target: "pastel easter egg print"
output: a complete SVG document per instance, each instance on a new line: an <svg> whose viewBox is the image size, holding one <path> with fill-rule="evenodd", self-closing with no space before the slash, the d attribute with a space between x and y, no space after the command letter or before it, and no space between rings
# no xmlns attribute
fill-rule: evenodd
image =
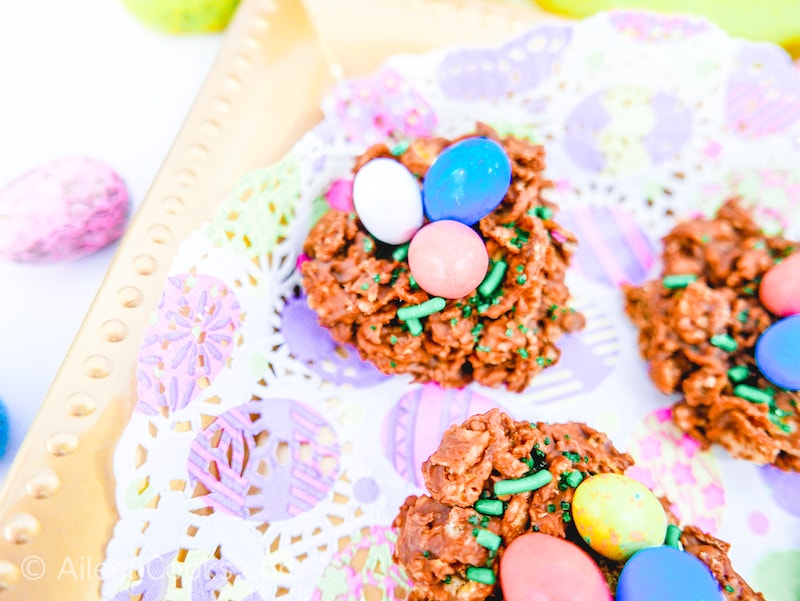
<svg viewBox="0 0 800 601"><path fill-rule="evenodd" d="M628 212L612 207L587 205L573 207L560 213L559 220L562 225L576 234L580 242L574 257L574 269L585 277L618 288L623 282L638 285L644 282L655 262L656 246L643 229Z"/></svg>
<svg viewBox="0 0 800 601"><path fill-rule="evenodd" d="M169 599L224 599L228 601L259 601L263 599L246 580L237 566L224 557L218 558L199 550L191 549L179 558L177 552L170 552L151 560L137 572L139 576L128 588L111 597L110 601L128 601L134 597L146 601L165 601Z"/></svg>
<svg viewBox="0 0 800 601"><path fill-rule="evenodd" d="M0 190L0 258L29 263L50 263L72 259L89 254L113 242L123 233L129 205L129 197L124 182L109 166L95 159L83 157L69 157L55 160L37 167L23 174Z"/></svg>
<svg viewBox="0 0 800 601"><path fill-rule="evenodd" d="M644 11L623 11L615 10L608 13L611 22L619 32L634 39L653 43L677 41L703 34L711 29L708 22L703 19L696 19L681 15L671 15L652 13Z"/></svg>
<svg viewBox="0 0 800 601"><path fill-rule="evenodd" d="M699 443L687 434L678 429L672 420L672 409L664 408L653 412L634 428L628 450L637 462L626 471L627 475L641 482L658 496L666 496L672 503L670 509L682 523L693 524L706 532L713 533L717 532L725 516L726 504L726 492L721 471L711 450L702 450Z"/></svg>
<svg viewBox="0 0 800 601"><path fill-rule="evenodd" d="M187 467L194 496L198 496L212 509L257 522L271 522L293 518L313 508L329 493L339 472L340 446L332 428L319 414L302 403L286 399L272 398L248 403L223 413L197 435L191 446Z"/></svg>
<svg viewBox="0 0 800 601"><path fill-rule="evenodd" d="M624 175L643 171L676 155L689 140L692 128L692 112L674 96L669 93L636 85L626 85L606 89L591 95L581 102L568 117L563 142L565 150L574 163L588 171L617 175Z"/></svg>
<svg viewBox="0 0 800 601"><path fill-rule="evenodd" d="M480 136L463 140L444 149L427 171L423 183L423 197L425 213L431 221L452 220L468 225L472 225L491 212L499 205L508 190L511 179L511 163L504 149L495 141Z"/></svg>
<svg viewBox="0 0 800 601"><path fill-rule="evenodd" d="M770 269L764 276L759 287L759 296L764 306L773 313L780 316L788 316L800 313L800 271L800 252L788 257Z"/></svg>
<svg viewBox="0 0 800 601"><path fill-rule="evenodd" d="M353 184L353 203L359 218L366 229L376 238L388 244L398 245L409 241L423 223L423 211L420 185L413 174L398 161L388 158L378 158L370 161L357 172Z"/></svg>
<svg viewBox="0 0 800 601"><path fill-rule="evenodd" d="M800 390L800 336L800 315L795 315L783 319L775 323L762 333L756 344L755 353L756 362L764 377L777 386L793 391Z"/></svg>
<svg viewBox="0 0 800 601"><path fill-rule="evenodd" d="M705 563L693 555L668 546L660 546L642 550L629 559L623 568L617 585L616 601L720 601L722 596L719 584Z"/></svg>
<svg viewBox="0 0 800 601"><path fill-rule="evenodd" d="M557 364L545 370L535 378L525 394L538 404L552 403L595 390L613 371L619 360L620 345L617 331L608 315L595 304L577 297L572 304L573 308L583 314L586 319L586 326L582 331L566 335L557 342L562 354Z"/></svg>
<svg viewBox="0 0 800 601"><path fill-rule="evenodd" d="M584 540L597 552L615 561L625 561L639 550L662 544L665 538L667 523L666 515L657 497L646 487L634 479L618 474L602 474L585 479L577 488L572 503L572 515L578 531Z"/></svg>
<svg viewBox="0 0 800 601"><path fill-rule="evenodd" d="M333 105L330 112L336 115L331 119L339 132L343 131L347 140L364 146L379 142L389 143L387 139L400 140L410 138L430 137L437 123L437 117L430 105L398 72L390 68L384 68L371 76L363 78L346 80L334 90Z"/></svg>
<svg viewBox="0 0 800 601"><path fill-rule="evenodd" d="M472 415L485 413L494 406L491 400L468 389L458 390L442 388L435 384L427 384L402 396L385 417L383 425L383 446L385 454L399 475L407 481L417 486L424 486L421 465L438 447L444 432L450 425L461 423Z"/></svg>
<svg viewBox="0 0 800 601"><path fill-rule="evenodd" d="M800 473L792 472L786 472L772 466L762 466L759 470L761 478L768 488L775 503L785 511L794 516L800 519Z"/></svg>
<svg viewBox="0 0 800 601"><path fill-rule="evenodd" d="M169 277L150 325L146 330L138 353L137 388L138 402L135 410L152 415L160 412L162 408L175 411L185 408L206 389L222 370L230 364L231 356L240 339L241 322L243 317L237 298L224 282L204 274L183 273Z"/></svg>
<svg viewBox="0 0 800 601"><path fill-rule="evenodd" d="M795 601L800 598L800 550L795 549L772 552L760 558L752 570L750 581L751 585L760 592L770 601Z"/></svg>
<svg viewBox="0 0 800 601"><path fill-rule="evenodd" d="M583 601L611 601L611 594L604 576L593 559L575 544L561 538L539 533L527 533L515 539L506 549L501 558L500 571L500 583L505 601L569 601L579 599Z"/></svg>
<svg viewBox="0 0 800 601"><path fill-rule="evenodd" d="M800 81L790 57L780 47L763 44L748 44L743 46L736 58L735 69L730 76L726 96L725 112L728 128L733 134L750 139L755 139L784 132L795 124L800 118Z"/></svg>
<svg viewBox="0 0 800 601"><path fill-rule="evenodd" d="M370 387L385 381L388 377L380 372L370 363L361 359L354 347L338 345L331 337L327 329L319 325L316 313L308 307L305 297L292 297L286 303L281 313L281 333L290 352L297 360L302 362L313 372L325 380L338 385L349 384L355 387Z"/></svg>
<svg viewBox="0 0 800 601"><path fill-rule="evenodd" d="M450 51L440 63L437 80L444 94L452 99L473 100L504 97L509 94L533 89L545 81L569 44L572 36L572 27L546 25L537 27L524 35L518 37L495 49L461 48Z"/></svg>
<svg viewBox="0 0 800 601"><path fill-rule="evenodd" d="M446 220L427 223L411 240L408 251L408 260L411 273L420 287L433 296L454 299L466 296L477 288L486 275L489 262L487 250L482 238L471 228L457 221Z"/></svg>
<svg viewBox="0 0 800 601"><path fill-rule="evenodd" d="M404 597L404 593L414 588L403 570L392 559L392 553L396 540L396 534L392 529L382 526L371 526L352 533L346 546L335 554L319 579L311 596L312 601L358 601L364 599L371 599L383 601L393 601Z"/></svg>
<svg viewBox="0 0 800 601"><path fill-rule="evenodd" d="M331 208L341 211L350 212L354 210L353 197L353 181L346 179L340 179L333 182L326 192L325 197Z"/></svg>

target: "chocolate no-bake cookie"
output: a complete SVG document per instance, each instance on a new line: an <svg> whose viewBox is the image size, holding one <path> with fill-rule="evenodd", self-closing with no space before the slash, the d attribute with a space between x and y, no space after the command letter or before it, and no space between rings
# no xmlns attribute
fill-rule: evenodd
<svg viewBox="0 0 800 601"><path fill-rule="evenodd" d="M639 347L642 355L650 364L650 375L657 388L665 393L682 392L684 397L674 407L673 416L677 425L707 447L713 442L722 445L734 456L788 470L800 470L800 418L797 406L800 394L774 386L760 372L754 356L754 347L760 335L781 318L770 313L761 303L758 292L761 280L772 267L796 251L796 244L779 236L766 236L754 221L750 212L736 200L729 200L719 211L715 218L691 220L678 225L664 238L663 277L640 286L625 286L626 311L639 331Z"/></svg>
<svg viewBox="0 0 800 601"><path fill-rule="evenodd" d="M477 567L491 570L496 573L506 547L518 537L529 532L538 532L569 540L583 547L594 560L614 592L623 563L603 557L586 547L571 518L570 508L576 488L583 480L602 473L622 474L634 462L630 456L617 450L605 435L581 423L548 424L540 422L515 421L495 408L484 415L475 416L446 430L439 448L422 467L428 494L407 498L394 522L399 534L393 557L406 571L415 584L409 599L420 601L481 601L487 598L502 599L500 589L490 578L486 584L469 578L469 570ZM684 526L679 539L685 551L701 560L717 580L727 601L764 600L733 569L727 555L728 545L692 526ZM537 474L545 475L548 482L536 490L496 496L498 482L530 477ZM494 551L481 544L479 538L500 536L499 546ZM669 512L667 500L662 499L669 522L676 525L677 519ZM489 511L487 503L499 504L500 511Z"/></svg>
<svg viewBox="0 0 800 601"><path fill-rule="evenodd" d="M404 247L384 244L369 234L355 214L331 209L311 230L303 248L309 259L301 267L309 306L317 312L320 323L328 329L339 344L354 344L361 355L385 373L411 374L416 381L433 381L447 387L462 387L473 381L489 386L504 386L513 391L522 391L537 373L558 361L560 352L554 343L565 333L582 329L585 319L569 307L570 294L563 277L576 247L576 237L553 220L558 207L542 198L541 191L551 184L543 178L544 148L511 136L500 138L491 128L479 124L475 133L467 137L483 136L498 141L511 162L511 185L499 206L475 225L486 246L490 263L488 278L502 276L494 285L479 288L462 298L447 300L442 309L422 318L415 329L398 317L398 308L423 304L433 297L418 287L410 272ZM421 179L442 150L460 140L416 139L395 159ZM375 158L395 158L388 147L379 143L357 158L354 173Z"/></svg>

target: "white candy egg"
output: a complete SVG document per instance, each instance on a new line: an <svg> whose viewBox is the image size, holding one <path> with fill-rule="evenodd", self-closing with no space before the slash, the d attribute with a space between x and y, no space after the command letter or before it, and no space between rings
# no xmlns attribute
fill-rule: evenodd
<svg viewBox="0 0 800 601"><path fill-rule="evenodd" d="M353 182L353 201L355 209L363 225L375 238L386 243L396 245L408 242L423 223L423 209L420 184L411 172L398 161L388 158L378 158L369 162L358 171Z"/></svg>

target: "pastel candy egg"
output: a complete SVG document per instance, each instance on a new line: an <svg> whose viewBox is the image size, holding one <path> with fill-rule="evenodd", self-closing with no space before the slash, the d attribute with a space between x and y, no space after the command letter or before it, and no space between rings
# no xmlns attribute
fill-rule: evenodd
<svg viewBox="0 0 800 601"><path fill-rule="evenodd" d="M770 269L764 276L760 285L759 292L760 300L767 309L778 316L787 316L800 313L800 264L800 253L790 256Z"/></svg>
<svg viewBox="0 0 800 601"><path fill-rule="evenodd" d="M601 474L586 479L577 487L572 503L573 519L580 535L594 550L608 558L618 561L626 560L639 550L662 544L665 538L667 523L665 512L656 496L645 486L632 478L616 474Z"/></svg>
<svg viewBox="0 0 800 601"><path fill-rule="evenodd" d="M508 156L499 144L486 138L475 137L453 144L440 153L425 175L423 185L423 195L425 212L431 221L454 220L468 225L472 225L491 212L499 205L508 190L511 179L511 166Z"/></svg>
<svg viewBox="0 0 800 601"><path fill-rule="evenodd" d="M22 262L53 262L75 258L95 251L115 240L122 234L130 200L124 183L111 168L97 160L89 158L68 157L51 161L23 174L0 191L0 257Z"/></svg>
<svg viewBox="0 0 800 601"><path fill-rule="evenodd" d="M226 27L240 0L122 0L126 7L138 18L147 25L156 29L170 33L196 33L220 31Z"/></svg>
<svg viewBox="0 0 800 601"><path fill-rule="evenodd" d="M722 596L719 584L710 571L706 564L693 555L668 546L660 546L642 550L635 554L624 566L617 584L616 601L721 601Z"/></svg>
<svg viewBox="0 0 800 601"><path fill-rule="evenodd" d="M387 158L378 158L369 162L358 171L353 182L353 204L358 215L365 228L377 239L389 244L402 244L410 240L423 223L423 213L420 186L413 174L403 165L395 160Z"/></svg>
<svg viewBox="0 0 800 601"><path fill-rule="evenodd" d="M780 320L761 334L756 344L755 355L757 364L764 377L777 386L789 390L800 390L800 314Z"/></svg>
<svg viewBox="0 0 800 601"><path fill-rule="evenodd" d="M611 595L605 579L595 562L578 546L561 538L539 533L528 533L517 538L509 545L502 556L500 567L500 582L505 601L611 601Z"/></svg>
<svg viewBox="0 0 800 601"><path fill-rule="evenodd" d="M488 254L483 240L473 229L456 221L444 220L430 223L418 231L409 245L408 260L411 273L420 287L431 295L451 299L461 298L474 290L482 281L488 271Z"/></svg>

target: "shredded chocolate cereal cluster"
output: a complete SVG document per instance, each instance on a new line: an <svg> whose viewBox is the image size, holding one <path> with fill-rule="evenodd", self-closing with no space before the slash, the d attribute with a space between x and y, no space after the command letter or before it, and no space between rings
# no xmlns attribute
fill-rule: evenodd
<svg viewBox="0 0 800 601"><path fill-rule="evenodd" d="M722 444L733 456L764 464L772 464L784 470L800 470L800 417L797 412L800 393L775 386L762 375L756 362L754 348L761 334L780 318L763 307L758 294L761 280L772 267L796 251L796 244L779 236L766 236L738 200L729 200L719 211L715 219L686 221L677 226L664 238L663 277L639 287L625 286L626 311L639 331L639 347L642 355L650 364L650 375L657 388L665 393L682 392L685 397L674 406L673 416L677 425L707 447L712 443Z"/></svg>
<svg viewBox="0 0 800 601"><path fill-rule="evenodd" d="M409 599L420 601L481 601L487 598L502 598L496 576L505 549L516 538L529 532L538 532L569 540L581 546L595 561L613 592L623 564L600 556L584 544L571 516L571 505L576 488L586 479L605 473L621 474L634 463L630 456L617 450L605 435L581 423L548 424L514 420L496 408L483 415L475 416L446 430L439 448L422 467L429 495L411 496L406 500L393 524L399 532L394 557L415 583ZM661 499L671 525L667 544L677 545L678 539L685 551L700 559L717 580L727 601L764 600L733 569L727 554L729 545L691 526L679 530L666 500Z"/></svg>
<svg viewBox="0 0 800 601"><path fill-rule="evenodd" d="M462 387L472 382L521 392L543 368L558 362L560 352L554 343L566 332L574 332L584 327L584 317L569 307L570 293L563 279L576 245L576 237L553 220L558 207L542 198L541 191L551 184L543 178L544 148L511 136L502 139L489 127L479 124L474 135L498 141L511 162L511 185L498 207L479 221L475 228L485 243L489 259L488 275L478 288L462 298L445 300L431 296L417 285L409 270L406 245L392 246L379 241L366 230L356 214L331 209L311 230L303 248L309 259L301 268L309 306L316 311L320 322L339 344L354 344L361 355L385 373L412 375L417 382L433 381L447 387ZM385 144L374 145L356 160L354 173L375 158L394 158L422 179L437 156L447 147L460 140L418 139L405 148L390 150ZM421 318L405 318L397 312L421 313Z"/></svg>

